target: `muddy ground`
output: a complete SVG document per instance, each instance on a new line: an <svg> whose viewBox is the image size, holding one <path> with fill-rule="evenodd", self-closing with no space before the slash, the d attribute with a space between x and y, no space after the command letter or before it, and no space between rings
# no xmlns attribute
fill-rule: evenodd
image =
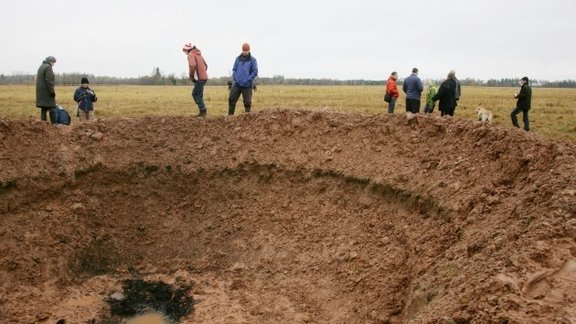
<svg viewBox="0 0 576 324"><path fill-rule="evenodd" d="M576 323L576 147L573 143L548 141L537 134L466 120L425 116L379 115L375 116L307 111L270 111L245 115L202 119L167 117L99 120L95 122L57 127L35 120L0 120L0 323L114 323L122 320L112 316L106 299L121 293L122 281L133 279L161 281L176 287L189 287L195 308L180 321L186 323Z"/></svg>

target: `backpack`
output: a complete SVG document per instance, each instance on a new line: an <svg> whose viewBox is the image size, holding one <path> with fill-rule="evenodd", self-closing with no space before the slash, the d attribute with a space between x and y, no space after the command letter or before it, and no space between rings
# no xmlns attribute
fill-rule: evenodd
<svg viewBox="0 0 576 324"><path fill-rule="evenodd" d="M70 125L71 121L71 119L69 113L61 106L59 105L58 104L54 110L55 122L55 124L59 124Z"/></svg>

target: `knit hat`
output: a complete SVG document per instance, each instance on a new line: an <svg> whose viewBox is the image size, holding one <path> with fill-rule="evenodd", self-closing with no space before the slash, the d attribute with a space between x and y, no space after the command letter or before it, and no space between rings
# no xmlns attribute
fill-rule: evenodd
<svg viewBox="0 0 576 324"><path fill-rule="evenodd" d="M186 43L185 45L184 43L183 49L182 47L183 52L188 53L193 49L193 47L191 43Z"/></svg>
<svg viewBox="0 0 576 324"><path fill-rule="evenodd" d="M248 43L244 43L243 45L242 43L242 51L247 52L251 51L250 50L250 45Z"/></svg>
<svg viewBox="0 0 576 324"><path fill-rule="evenodd" d="M81 80L81 84L89 84L89 82L87 78L85 77L84 76Z"/></svg>
<svg viewBox="0 0 576 324"><path fill-rule="evenodd" d="M45 61L48 63L54 63L56 62L56 58L52 56L47 56L49 57L46 57Z"/></svg>

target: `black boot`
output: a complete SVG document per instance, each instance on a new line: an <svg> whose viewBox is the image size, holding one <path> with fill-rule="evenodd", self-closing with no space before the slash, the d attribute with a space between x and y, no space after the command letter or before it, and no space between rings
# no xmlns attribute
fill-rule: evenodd
<svg viewBox="0 0 576 324"><path fill-rule="evenodd" d="M204 109L205 110L200 110L200 112L195 116L198 117L205 117L207 115L207 111Z"/></svg>

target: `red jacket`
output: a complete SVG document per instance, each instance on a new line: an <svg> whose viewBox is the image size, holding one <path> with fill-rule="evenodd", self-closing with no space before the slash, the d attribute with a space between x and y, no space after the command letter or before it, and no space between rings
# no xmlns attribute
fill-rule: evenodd
<svg viewBox="0 0 576 324"><path fill-rule="evenodd" d="M391 75L387 81L386 88L386 93L389 93L395 99L397 99L399 96L399 91L398 91L396 79L392 76Z"/></svg>
<svg viewBox="0 0 576 324"><path fill-rule="evenodd" d="M189 74L190 80L200 80L205 81L208 79L207 68L207 64L202 55L200 49L194 48L188 54Z"/></svg>

